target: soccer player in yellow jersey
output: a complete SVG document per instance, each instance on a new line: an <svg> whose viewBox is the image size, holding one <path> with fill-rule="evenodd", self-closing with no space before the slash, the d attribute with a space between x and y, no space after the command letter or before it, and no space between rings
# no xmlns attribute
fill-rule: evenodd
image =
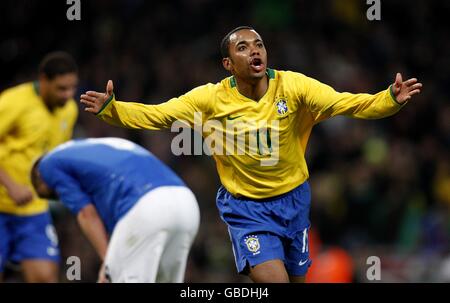
<svg viewBox="0 0 450 303"><path fill-rule="evenodd" d="M47 55L42 61L39 68L39 77L37 81L26 83L7 89L0 94L0 280L5 263L9 260L20 264L26 282L56 282L58 278L59 251L57 238L48 209L48 200L39 199L34 193L29 175L33 162L45 152L66 141L71 139L74 125L78 114L78 106L73 99L78 82L77 67L75 61L69 54L62 52L55 52Z"/></svg>
<svg viewBox="0 0 450 303"><path fill-rule="evenodd" d="M403 81L401 75L397 74L394 84L376 94L362 94L338 93L332 88L302 74L289 71L280 71L267 68L267 53L261 36L251 27L238 27L224 37L221 46L223 67L233 75L217 83L200 86L181 96L158 105L146 105L138 103L116 101L113 91L113 83L109 80L105 93L89 91L81 96L81 102L86 106L85 111L96 114L102 120L121 127L156 130L170 127L179 120L196 128L196 119L202 123L215 122L208 127L201 128L206 143L214 127L218 129L228 137L217 145L244 133L249 138L242 149L213 154L222 185L217 194L217 205L221 218L228 225L238 273L248 274L254 282L302 282L310 264L308 244L310 197L307 168L304 155L312 127L319 122L337 115L366 119L382 118L395 114L414 95L420 92L422 85L415 79ZM236 125L245 125L241 129ZM256 150L252 147L256 141Z"/></svg>

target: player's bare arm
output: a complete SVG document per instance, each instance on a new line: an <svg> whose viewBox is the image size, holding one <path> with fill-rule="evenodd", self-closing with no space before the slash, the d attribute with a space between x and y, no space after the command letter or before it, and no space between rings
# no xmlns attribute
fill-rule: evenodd
<svg viewBox="0 0 450 303"><path fill-rule="evenodd" d="M421 91L422 85L416 78L412 78L405 81L402 80L402 76L399 72L398 74L397 72L394 84L392 86L392 90L395 97L398 103L402 104L408 101L415 95L420 93Z"/></svg>
<svg viewBox="0 0 450 303"><path fill-rule="evenodd" d="M18 184L11 179L7 173L0 168L0 182L6 189L9 195L14 202L18 205L24 205L30 202L33 198L33 193L29 187L19 184Z"/></svg>
<svg viewBox="0 0 450 303"><path fill-rule="evenodd" d="M92 204L88 204L87 206L80 210L77 216L77 220L83 232L89 240L94 247L99 256L102 261L102 265L99 273L98 282L106 282L104 267L103 263L105 258L108 245L108 236L102 221L95 208Z"/></svg>
<svg viewBox="0 0 450 303"><path fill-rule="evenodd" d="M84 110L91 113L96 114L99 112L107 100L112 97L113 93L113 84L112 80L109 80L107 84L105 93L101 93L94 91L88 91L84 94L82 94L79 101L85 105L85 109Z"/></svg>
<svg viewBox="0 0 450 303"><path fill-rule="evenodd" d="M100 258L103 261L105 257L108 244L108 239L107 234L102 221L95 208L92 204L89 204L82 209L81 209L77 216L77 220L81 228L87 237L94 247Z"/></svg>

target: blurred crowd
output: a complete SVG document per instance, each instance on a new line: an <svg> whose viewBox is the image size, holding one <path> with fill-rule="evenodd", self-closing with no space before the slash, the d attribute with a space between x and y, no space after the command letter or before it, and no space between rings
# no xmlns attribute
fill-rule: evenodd
<svg viewBox="0 0 450 303"><path fill-rule="evenodd" d="M450 21L450 1L381 1L381 21L368 21L366 17L367 3L361 0L318 1L296 0L227 1L199 0L155 1L132 0L110 1L81 1L81 21L66 20L67 4L27 0L0 2L0 90L35 77L38 61L50 50L66 50L75 57L80 69L79 95L89 89L104 90L108 78L114 80L115 92L119 99L158 104L204 83L215 83L228 76L222 67L218 43L227 32L238 25L252 25L262 36L266 44L270 68L301 72L333 87L338 91L375 93L388 87L394 80L395 72L401 72L405 78L416 77L424 84L423 92L393 117L372 121L336 117L318 125L313 129L307 152L312 192L311 222L318 245L311 272L322 272L322 277L334 277L326 270L332 270L333 258L321 262L319 257L338 249L340 272L348 272L343 279L356 282L366 282L367 256L380 256L383 281L450 282L450 102ZM80 106L80 113L74 137L91 137L114 136L128 138L146 147L174 169L194 191L201 207L201 227L190 255L186 276L186 282L249 282L248 278L236 274L231 246L225 224L220 219L214 202L219 183L213 159L207 156L174 156L169 149L174 132L130 131L113 127L82 111ZM75 255L82 259L82 281L95 281L99 261L70 214L59 203L51 203L63 257ZM61 280L66 281L64 273L66 265L61 263Z"/></svg>

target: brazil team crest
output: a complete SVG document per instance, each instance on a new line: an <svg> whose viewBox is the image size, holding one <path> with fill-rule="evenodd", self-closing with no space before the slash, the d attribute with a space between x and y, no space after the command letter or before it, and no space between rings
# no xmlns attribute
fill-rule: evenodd
<svg viewBox="0 0 450 303"><path fill-rule="evenodd" d="M250 235L246 237L245 238L245 243L247 246L248 250L254 254L254 255L259 254L260 246L259 240L257 236L255 235Z"/></svg>
<svg viewBox="0 0 450 303"><path fill-rule="evenodd" d="M288 112L288 108L286 99L281 99L276 102L276 104L277 112L279 116L283 116L284 115Z"/></svg>

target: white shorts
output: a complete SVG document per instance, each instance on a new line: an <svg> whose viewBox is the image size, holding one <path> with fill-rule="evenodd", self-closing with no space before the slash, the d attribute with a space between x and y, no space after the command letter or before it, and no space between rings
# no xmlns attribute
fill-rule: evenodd
<svg viewBox="0 0 450 303"><path fill-rule="evenodd" d="M177 186L163 186L150 191L139 200L117 224L111 236L105 259L106 271L112 282L129 282L142 283L165 282L183 282L189 251L198 230L200 218L199 208L195 196L187 187Z"/></svg>

